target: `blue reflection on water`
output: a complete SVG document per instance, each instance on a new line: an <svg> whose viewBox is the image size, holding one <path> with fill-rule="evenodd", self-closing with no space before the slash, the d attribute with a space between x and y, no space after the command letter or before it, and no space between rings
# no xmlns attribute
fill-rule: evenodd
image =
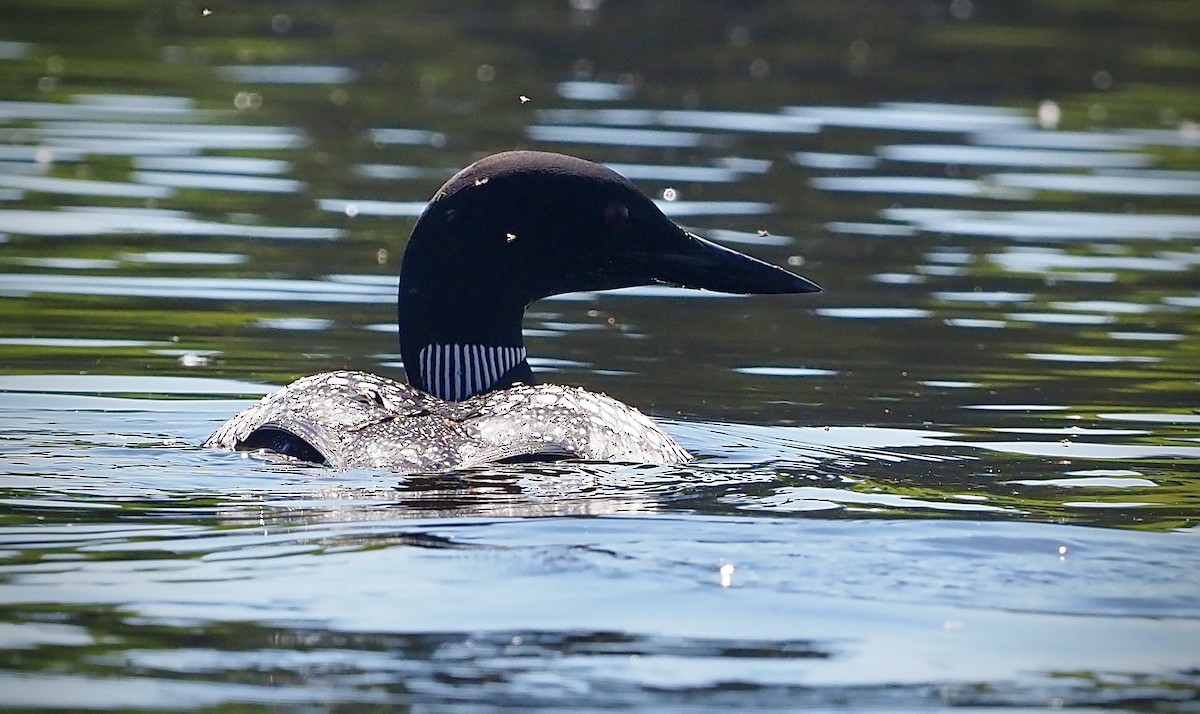
<svg viewBox="0 0 1200 714"><path fill-rule="evenodd" d="M819 190L883 194L916 194L946 196L983 196L991 193L988 187L975 180L934 177L921 177L899 176L892 177L874 176L856 176L854 177L818 177L810 180L810 185Z"/></svg>
<svg viewBox="0 0 1200 714"><path fill-rule="evenodd" d="M1109 152L1078 150L1029 149L1005 147L966 146L959 144L915 144L911 145L888 145L879 147L875 153L880 157L889 161L984 166L1064 168L1116 168L1145 167L1151 165L1151 158L1145 154L1125 152Z"/></svg>
<svg viewBox="0 0 1200 714"><path fill-rule="evenodd" d="M358 74L354 71L345 67L318 65L232 65L215 68L218 76L226 81L253 84L346 84L356 81Z"/></svg>
<svg viewBox="0 0 1200 714"><path fill-rule="evenodd" d="M1019 211L977 211L943 208L910 208L896 207L883 209L881 215L890 220L912 224L924 231L957 235L1006 237L1012 239L1077 239L1084 240L1138 238L1158 238L1163 239L1200 237L1200 216L1161 214L1132 214L1072 211L1023 210Z"/></svg>
<svg viewBox="0 0 1200 714"><path fill-rule="evenodd" d="M813 120L823 125L867 129L902 130L946 133L1005 128L1023 128L1032 126L1032 120L1019 110L990 106L892 102L870 107L800 106L786 108L784 112Z"/></svg>
<svg viewBox="0 0 1200 714"><path fill-rule="evenodd" d="M584 144L682 148L699 146L703 137L700 133L652 129L637 129L606 127L582 126L532 125L526 131L529 138L535 141L551 143Z"/></svg>
<svg viewBox="0 0 1200 714"><path fill-rule="evenodd" d="M157 171L135 171L132 178L138 183L175 188L199 189L229 191L241 191L261 193L298 193L304 188L304 184L297 180L249 175L238 175L156 170Z"/></svg>
<svg viewBox="0 0 1200 714"><path fill-rule="evenodd" d="M311 280L233 278L170 278L114 276L24 274L0 274L0 292L10 295L58 294L152 297L171 297L207 300L293 301L301 302L370 303L395 302L395 278L391 287L385 290L380 286L331 281Z"/></svg>
<svg viewBox="0 0 1200 714"><path fill-rule="evenodd" d="M225 222L198 219L184 211L148 208L90 206L92 207L65 207L55 210L0 209L0 231L17 234L44 236L91 236L118 233L187 236L224 236L289 240L333 240L344 234L340 229L309 226L297 226L293 227Z"/></svg>
<svg viewBox="0 0 1200 714"><path fill-rule="evenodd" d="M22 175L0 175L0 186L31 192L62 194L109 198L156 199L167 198L172 191L166 186L154 186L132 183Z"/></svg>
<svg viewBox="0 0 1200 714"><path fill-rule="evenodd" d="M106 150L101 148L98 153L123 153L121 145L110 144L114 140L147 143L157 141L191 147L195 150L208 149L234 150L243 149L282 149L295 148L305 145L309 139L304 133L291 127L269 126L223 126L218 124L79 121L66 121L56 120L40 122L35 131L37 136L63 142L69 147L72 141L104 139L110 142Z"/></svg>
<svg viewBox="0 0 1200 714"><path fill-rule="evenodd" d="M1131 174L1121 175L1039 174L1004 173L989 176L988 180L996 185L1008 188L1084 193L1153 196L1200 196L1200 176L1194 175L1187 177L1169 177Z"/></svg>
<svg viewBox="0 0 1200 714"><path fill-rule="evenodd" d="M636 88L627 84L608 82L575 80L561 82L556 85L558 95L564 99L579 101L617 101L629 99L633 94Z"/></svg>
<svg viewBox="0 0 1200 714"><path fill-rule="evenodd" d="M246 174L253 175L274 175L288 173L292 168L292 162L276 159L234 156L156 156L154 157L136 157L133 164L136 168L146 171L199 172L232 175Z"/></svg>

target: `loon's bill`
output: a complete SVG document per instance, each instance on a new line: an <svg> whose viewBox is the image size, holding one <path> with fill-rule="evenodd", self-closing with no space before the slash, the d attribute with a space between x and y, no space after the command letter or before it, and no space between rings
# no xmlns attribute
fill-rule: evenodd
<svg viewBox="0 0 1200 714"><path fill-rule="evenodd" d="M696 236L677 225L624 177L598 164L559 154L518 150L489 156L460 171L437 192L413 228L400 270L397 320L408 385L360 372L330 372L302 378L233 417L207 439L204 445L231 450L261 450L338 468L373 468L404 472L440 472L500 461L557 458L678 464L691 456L640 412L606 396L571 387L535 385L522 339L521 322L526 306L538 299L562 293L661 284L741 294L818 293L818 285L792 272Z"/></svg>
<svg viewBox="0 0 1200 714"><path fill-rule="evenodd" d="M656 253L630 253L625 258L632 264L640 264L655 275L654 281L679 287L700 289L735 294L786 294L820 292L822 288L807 279L773 265L707 240L694 234L686 233L687 241L676 250Z"/></svg>

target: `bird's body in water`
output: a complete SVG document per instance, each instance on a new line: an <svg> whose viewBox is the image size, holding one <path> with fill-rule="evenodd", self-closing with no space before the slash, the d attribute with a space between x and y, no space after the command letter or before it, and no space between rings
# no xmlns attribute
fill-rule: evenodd
<svg viewBox="0 0 1200 714"><path fill-rule="evenodd" d="M537 299L567 292L665 284L743 294L815 293L818 286L785 270L699 238L677 226L627 180L601 165L558 154L523 151L488 156L460 172L438 191L418 220L405 252L399 282L398 317L401 351L409 385L362 372L329 372L302 378L231 418L204 443L222 449L265 450L342 469L371 468L405 472L440 472L500 461L559 458L650 463L680 463L691 456L639 411L608 397L573 387L535 384L522 341L521 323L525 308Z"/></svg>

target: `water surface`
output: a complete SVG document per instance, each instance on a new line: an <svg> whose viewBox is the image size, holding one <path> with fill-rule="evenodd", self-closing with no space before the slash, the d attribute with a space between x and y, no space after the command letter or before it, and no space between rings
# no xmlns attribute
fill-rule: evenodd
<svg viewBox="0 0 1200 714"><path fill-rule="evenodd" d="M21 709L698 709L1062 708L1194 711L1200 694L1200 104L1195 84L1200 18L1188 3L954 3L575 3L449 8L434 3L223 6L15 2L0 33L0 706ZM802 273L826 287L822 295L746 298L655 287L561 296L532 305L524 327L532 364L542 379L600 390L649 412L698 459L683 466L560 463L413 476L317 468L197 447L219 423L263 394L301 375L344 367L402 377L394 320L396 274L405 238L427 199L452 172L486 153L520 147L568 152L606 163L629 177L688 229Z"/></svg>

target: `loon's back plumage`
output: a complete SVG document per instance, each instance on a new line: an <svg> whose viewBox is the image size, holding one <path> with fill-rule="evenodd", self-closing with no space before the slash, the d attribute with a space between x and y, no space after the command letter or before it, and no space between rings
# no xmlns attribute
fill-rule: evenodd
<svg viewBox="0 0 1200 714"><path fill-rule="evenodd" d="M447 402L396 381L363 372L337 371L305 377L270 395L227 422L205 442L205 446L228 449L263 448L341 469L384 469L401 472L441 472L508 460L540 457L648 463L680 463L691 457L642 413L614 399L576 387L552 385L522 385L480 395L461 402ZM320 460L305 452L306 445L320 454Z"/></svg>
<svg viewBox="0 0 1200 714"><path fill-rule="evenodd" d="M677 463L690 456L640 412L606 396L571 387L536 386L523 343L521 322L526 306L538 299L567 292L662 284L745 294L781 294L819 291L818 286L786 270L710 242L679 227L624 177L601 165L559 154L518 150L487 157L461 170L438 191L417 221L405 251L398 287L398 320L401 354L410 385L359 372L332 372L302 378L237 415L211 435L204 445L225 449L264 450L340 468L382 468L405 472L449 470L515 458L567 457L611 461Z"/></svg>

